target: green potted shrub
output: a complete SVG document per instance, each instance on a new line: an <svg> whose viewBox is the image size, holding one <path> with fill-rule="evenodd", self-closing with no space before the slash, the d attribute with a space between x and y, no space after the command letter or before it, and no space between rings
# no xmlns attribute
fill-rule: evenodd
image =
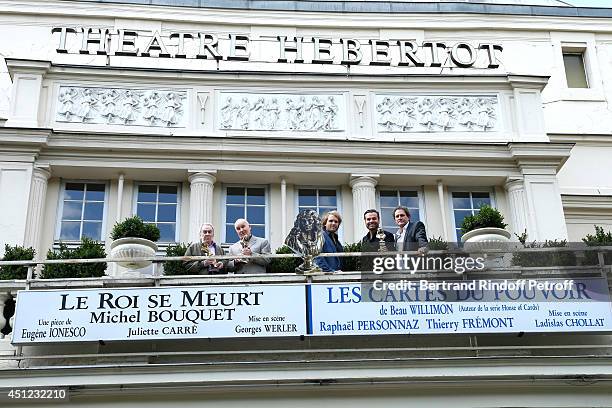
<svg viewBox="0 0 612 408"><path fill-rule="evenodd" d="M293 274L296 272L296 268L301 264L301 260L298 256L294 258L272 258L270 265L270 273L288 273ZM292 254L295 252L286 245L284 245L276 249L275 254Z"/></svg>
<svg viewBox="0 0 612 408"><path fill-rule="evenodd" d="M17 261L34 260L35 250L29 246L28 248L21 246L11 246L6 243L4 256L2 260L5 261ZM28 266L11 265L0 266L0 280L10 280L27 279Z"/></svg>
<svg viewBox="0 0 612 408"><path fill-rule="evenodd" d="M94 263L66 264L48 264L44 265L40 278L45 279L80 278L99 277L104 276L107 264L104 262ZM88 238L84 237L78 247L72 249L63 243L60 243L59 251L49 250L47 254L47 260L88 259L102 259L107 257L104 249L104 245Z"/></svg>
<svg viewBox="0 0 612 408"><path fill-rule="evenodd" d="M183 261L166 261L163 267L164 271L164 275L169 276L188 275L193 274L187 270L186 263ZM184 256L187 250L191 243L186 244L182 243L178 243L175 245L169 245L166 249L166 256L169 257Z"/></svg>
<svg viewBox="0 0 612 408"><path fill-rule="evenodd" d="M428 254L426 259L427 263L423 269L430 270L443 269L444 259L449 255L443 254L436 254L434 255ZM431 251L449 251L449 243L440 236L438 237L433 237L428 239L427 247ZM429 261L429 259L433 259L434 261ZM442 261L435 261L438 259Z"/></svg>
<svg viewBox="0 0 612 408"><path fill-rule="evenodd" d="M143 220L137 216L133 216L115 224L111 232L111 238L113 241L110 246L110 254L113 259L126 259L117 263L121 266L131 269L138 269L146 267L150 265L153 261L134 261L130 258L142 258L155 256L157 249L156 241L160 239L160 230L153 224L145 224Z"/></svg>
<svg viewBox="0 0 612 408"><path fill-rule="evenodd" d="M487 205L482 206L477 214L465 217L461 226L462 232L461 242L468 243L472 246L478 246L482 249L500 249L504 247L503 243L510 241L511 234L505 230L506 224L503 216L498 210Z"/></svg>
<svg viewBox="0 0 612 408"><path fill-rule="evenodd" d="M445 240L440 236L439 237L435 237L431 238L428 240L428 244L427 246L429 250L436 250L445 251L449 249L449 245L447 241Z"/></svg>
<svg viewBox="0 0 612 408"><path fill-rule="evenodd" d="M575 266L577 263L577 258L575 252L568 250L569 251L541 252L530 252L528 251L514 252L512 260L513 265L525 267L537 267L560 266ZM567 240L547 240L542 243L533 242L527 243L527 234L526 231L519 235L515 234L525 249L536 248L567 248Z"/></svg>
<svg viewBox="0 0 612 408"><path fill-rule="evenodd" d="M350 256L341 258L342 270L345 271L361 271L361 261L360 257L354 256ZM357 242L353 243L344 243L343 248L344 248L344 252L348 253L355 252L362 252L362 247L361 242Z"/></svg>
<svg viewBox="0 0 612 408"><path fill-rule="evenodd" d="M595 235L589 234L581 240L589 247L612 246L612 231L605 232L601 226L594 225L595 231ZM593 249L586 252L585 260L585 264L590 265L595 265L599 263L597 252L594 247ZM608 265L612 264L612 252L608 251L604 251L604 263Z"/></svg>

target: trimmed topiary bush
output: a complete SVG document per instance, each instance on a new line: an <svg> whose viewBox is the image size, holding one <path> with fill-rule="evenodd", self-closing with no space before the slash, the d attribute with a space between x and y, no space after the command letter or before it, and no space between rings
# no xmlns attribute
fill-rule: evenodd
<svg viewBox="0 0 612 408"><path fill-rule="evenodd" d="M166 261L163 267L165 276L169 276L188 275L193 274L188 271L184 261ZM175 245L169 245L166 249L166 256L169 257L184 256L190 244L179 243Z"/></svg>
<svg viewBox="0 0 612 408"><path fill-rule="evenodd" d="M270 273L295 273L295 270L302 262L301 258L296 257L294 258L272 258L270 265ZM286 244L276 249L275 254L293 254L294 252Z"/></svg>
<svg viewBox="0 0 612 408"><path fill-rule="evenodd" d="M508 225L502 221L504 221L504 216L496 209L487 205L483 205L480 209L478 213L474 215L466 216L463 221L461 227L463 235L470 231L477 229L490 227L504 229Z"/></svg>
<svg viewBox="0 0 612 408"><path fill-rule="evenodd" d="M18 261L33 260L35 255L35 251L32 247L12 246L5 244L5 251L3 261ZM27 279L28 266L11 265L0 266L0 280L8 280Z"/></svg>
<svg viewBox="0 0 612 408"><path fill-rule="evenodd" d="M107 266L105 262L98 263L62 264L45 264L40 277L44 279L79 278L99 277L103 276ZM47 254L47 260L66 259L91 259L106 258L103 244L97 242L88 238L83 237L79 246L73 249L68 248L65 244L61 243L58 251L49 250Z"/></svg>
<svg viewBox="0 0 612 408"><path fill-rule="evenodd" d="M111 232L111 239L116 240L122 238L143 238L155 242L159 240L160 236L159 228L153 224L147 224L138 216L133 216L115 224Z"/></svg>
<svg viewBox="0 0 612 408"><path fill-rule="evenodd" d="M342 262L342 271L361 271L361 261L360 257L350 256L341 258ZM345 252L362 252L362 247L361 242L357 242L355 243L345 243L343 246Z"/></svg>

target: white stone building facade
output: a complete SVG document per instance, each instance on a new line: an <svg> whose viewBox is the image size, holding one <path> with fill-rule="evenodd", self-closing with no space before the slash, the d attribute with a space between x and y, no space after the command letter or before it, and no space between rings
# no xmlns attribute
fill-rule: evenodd
<svg viewBox="0 0 612 408"><path fill-rule="evenodd" d="M281 246L299 208L338 209L344 217L340 235L344 242L356 242L366 233L361 214L372 207L383 211L383 226L393 228L388 212L398 204L406 205L427 227L428 236L456 242L460 220L487 202L502 211L512 233L527 231L530 240L565 239L578 242L597 225L612 228L612 9L577 9L554 1L474 2L300 2L132 1L0 0L0 244L33 246L42 255L60 241L75 241L86 235L109 244L112 224L135 213L159 225L164 243L195 241L201 222L214 223L218 242L234 243L233 220L248 217L256 233L269 239L273 249ZM471 392L457 391L461 406L484 406L494 398L507 398L522 390L533 367L524 364L512 371L520 384L505 391L496 386L476 395L480 375L488 381L504 377L500 371L481 374L476 367L453 365L374 369L372 375L388 379L399 373L417 383L432 380L415 396L380 383L374 396L362 395L361 381L368 376L338 365L317 367L317 378L347 376L345 386L326 391L317 399L295 383L308 380L284 366L257 379L245 375L244 381L265 384L225 405L240 404L253 396L253 405L270 404L271 382L285 380L297 393L283 390L274 399L294 406L333 401L342 395L342 405L400 404L408 398L412 403L439 406L455 403L438 394L436 381L447 375L461 377ZM606 386L597 385L587 393L557 389L544 381L517 399L517 406L546 406L547 399L573 406L605 406ZM563 55L581 56L586 84L574 88ZM210 373L198 370L170 375L179 385ZM209 374L229 389L237 378L221 371ZM138 383L136 370L113 376L115 382ZM543 365L537 373L542 379L560 367ZM577 371L597 375L594 364ZM211 390L210 404L223 397ZM144 384L164 382L148 376ZM184 396L187 405L199 403ZM148 399L140 395L134 405Z"/></svg>
<svg viewBox="0 0 612 408"><path fill-rule="evenodd" d="M446 13L443 21L429 14L352 14L351 20L331 12L289 13L277 10L251 11L78 2L72 5L62 1L41 4L41 9L28 3L7 3L2 36L15 39L4 44L3 99L10 99L3 130L7 159L2 166L2 195L14 197L3 202L3 243L28 243L43 252L59 239L70 240L87 233L104 241L114 221L137 212L166 226L166 241L193 241L199 221L213 221L223 243L234 239L229 224L241 212L260 226L257 231L279 246L300 205L340 209L348 221L343 228L344 241L354 242L365 232L359 215L368 207L391 207L394 193L416 210L431 235L454 241L458 221L476 206L472 192L501 209L516 234L527 228L530 239L581 239L594 225L612 226L607 144L612 118L607 103L611 88L605 83L610 64L605 18L494 15L477 24L481 14ZM62 213L67 182L104 184L103 203L79 219ZM152 216L153 206L138 206L138 190L171 186L175 208ZM568 88L563 61L564 49L583 53L588 88ZM243 193L260 207L228 208L228 195ZM78 11L82 17L77 25L69 17ZM61 218L75 221L62 231ZM100 46L100 27L107 45ZM249 197L248 187L259 188Z"/></svg>

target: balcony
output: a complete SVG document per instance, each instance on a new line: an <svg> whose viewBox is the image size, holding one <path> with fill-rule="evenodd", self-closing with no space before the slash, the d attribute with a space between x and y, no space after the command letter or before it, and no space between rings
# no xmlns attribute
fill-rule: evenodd
<svg viewBox="0 0 612 408"><path fill-rule="evenodd" d="M263 337L256 333L237 333L233 336L181 335L124 338L76 342L65 341L11 344L12 328L20 324L15 319L13 306L27 291L72 293L77 289L99 292L129 289L134 291L157 290L179 291L237 286L244 288L271 288L282 284L294 288L311 287L307 295L315 298L316 288L369 288L378 276L357 271L307 275L272 273L261 275L165 276L158 275L142 278L30 279L0 282L0 298L2 335L0 339L0 388L26 383L30 386L50 384L65 386L77 393L103 384L107 387L137 387L143 384L172 382L186 372L203 374L197 381L198 387L267 384L299 386L310 385L448 381L545 381L562 378L570 382L609 381L612 376L612 345L609 292L612 269L610 261L611 247L597 247L596 252L572 251L572 266L515 266L516 260L556 259L568 250L558 248L525 249L502 253L490 252L487 257L503 261L490 263L481 270L468 271L462 274L447 270L420 270L413 274L395 270L385 273L385 281L465 283L482 280L592 281L606 284L596 307L607 316L600 327L531 330L515 329L484 328L466 325L455 333L452 327L418 335L419 330L386 334L384 327L366 333L356 330L330 334L320 323L323 308L307 317L311 325L307 333L297 330L292 334ZM31 276L39 265L54 263L117 262L112 259L95 260L15 261L1 263L27 265ZM208 257L156 257L151 259L157 269L167 261L202 260ZM459 249L452 251L430 251L430 257L458 257L469 255ZM275 309L281 314L303 301L296 296ZM506 305L503 300L479 302L472 298L464 304ZM330 291L329 303L341 303L342 293ZM324 316L331 322L342 323L345 315ZM27 304L36 308L48 308L51 316L52 304ZM518 305L539 303L541 299L514 302ZM362 253L349 253L342 256L364 259ZM294 258L293 254L269 256L273 258ZM68 303L64 309L78 308L77 303ZM99 323L113 331L113 324ZM164 373L171 373L167 379L158 377ZM47 316L47 311L37 312L41 316ZM351 299L349 289L344 299ZM407 300L396 299L398 305ZM562 303L563 299L550 299Z"/></svg>

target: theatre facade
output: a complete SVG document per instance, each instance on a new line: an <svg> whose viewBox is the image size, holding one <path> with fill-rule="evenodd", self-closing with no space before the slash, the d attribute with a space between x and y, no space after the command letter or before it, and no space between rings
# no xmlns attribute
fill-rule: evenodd
<svg viewBox="0 0 612 408"><path fill-rule="evenodd" d="M104 242L108 250L112 225L133 214L161 228L160 248L179 242L195 242L200 224L210 221L216 228L216 241L228 245L238 240L233 224L237 218L248 218L254 234L269 239L273 251L282 245L300 209L337 210L344 216L339 239L349 243L359 241L366 232L362 214L371 207L381 210L383 228L393 231L392 209L400 204L409 208L413 219L425 222L428 236L458 242L461 221L487 203L501 211L513 234L527 233L529 241L560 240L579 241L598 226L612 228L612 9L575 8L551 1L544 6L487 2L285 2L145 1L0 1L0 244L31 246L40 257L63 242L76 245L83 236ZM518 392L518 406L543 406L547 400L574 406L605 406L606 383L581 391L545 381L560 370L569 378L612 375L609 361L600 365L576 359L577 368L545 363L535 369L525 359L504 376L502 368L519 360L471 366L468 358L436 365L425 358L409 366L377 364L389 340L402 356L412 347L432 346L449 359L457 352L441 347L472 345L474 336L408 339L358 339L359 348L371 343L367 361L358 366L343 362L352 345L350 340L329 344L326 362L304 362L308 375L279 362L265 361L270 370L255 375L242 365L255 364L255 348L269 350L271 345L256 342L251 355L237 357L228 369L206 364L186 369L173 364L171 373L140 368L103 370L86 364L80 375L99 376L101 389L115 390L120 383L143 386L156 384L157 403L138 391L133 404L162 404L168 394L176 398L196 382L211 404L221 404L217 390L238 387L232 403L311 405L320 402L313 394L313 384L332 386L321 394L322 401L361 406L383 400L393 406L409 398L392 382L426 384L409 400L417 404L483 406L499 397L508 402ZM511 340L486 338L484 343L509 345L497 358L516 357ZM278 343L286 358L302 348L299 342L284 340ZM509 388L478 389L482 383L500 380ZM111 264L106 274L126 277L124 269ZM548 345L555 337L533 339L533 348ZM455 388L453 401L445 399L443 383ZM532 369L541 381L533 388L527 384ZM228 349L240 350L246 343L230 339ZM209 375L215 380L205 384L195 378ZM85 354L99 352L99 345L86 347ZM186 404L204 403L183 394ZM134 346L122 344L110 351L119 352ZM607 336L599 336L596 344L610 344ZM67 376L70 369L57 369L56 376ZM92 401L105 395L103 390L88 397ZM175 385L156 377L168 374ZM375 394L364 391L369 382Z"/></svg>
<svg viewBox="0 0 612 408"><path fill-rule="evenodd" d="M342 241L355 243L365 232L361 216L366 208L381 208L384 227L394 228L389 209L403 203L426 225L429 236L456 242L461 219L487 202L503 211L513 233L527 232L530 240L559 239L580 240L597 225L612 226L607 142L612 120L607 108L609 56L605 18L539 17L446 13L441 22L437 14L300 12L273 10L235 10L58 1L37 10L36 2L7 6L3 28L5 64L5 92L11 95L3 128L2 197L3 242L28 245L43 253L59 241L78 241L83 235L105 242L115 221L136 213L161 228L163 243L195 241L200 223L213 222L218 242L235 243L234 219L246 216L257 235L268 237L273 248L281 245L299 208L338 209L343 215ZM571 88L567 83L564 55L581 55L587 87ZM473 18L485 18L485 27L473 25ZM581 32L588 23L591 33Z"/></svg>

